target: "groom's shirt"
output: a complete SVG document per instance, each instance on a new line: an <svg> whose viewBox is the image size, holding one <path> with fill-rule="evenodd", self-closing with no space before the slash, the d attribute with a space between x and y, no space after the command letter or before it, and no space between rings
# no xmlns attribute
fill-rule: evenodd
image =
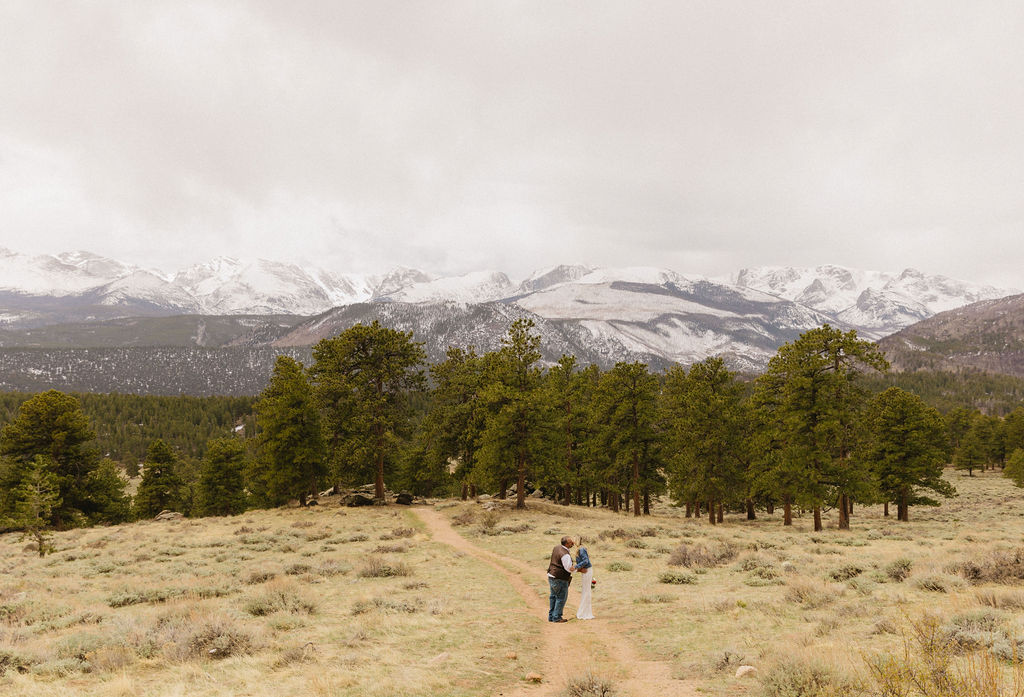
<svg viewBox="0 0 1024 697"><path fill-rule="evenodd" d="M558 545L553 549L549 566L548 573L548 577L564 580L571 580L571 573L572 561L568 549L562 545Z"/></svg>

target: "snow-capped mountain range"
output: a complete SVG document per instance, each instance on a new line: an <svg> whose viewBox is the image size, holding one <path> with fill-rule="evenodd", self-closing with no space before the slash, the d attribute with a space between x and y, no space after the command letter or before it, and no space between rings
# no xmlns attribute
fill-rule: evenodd
<svg viewBox="0 0 1024 697"><path fill-rule="evenodd" d="M657 268L599 268L562 265L540 270L518 283L500 271L477 271L458 276L439 277L420 270L401 268L379 275L346 274L273 261L221 258L171 273L142 268L82 251L50 256L30 256L0 249L0 325L21 328L68 322L99 321L127 316L206 315L316 315L274 345L309 345L352 322L376 318L422 336L433 331L428 346L475 342L479 349L496 345L510 317L529 316L559 340L550 349L589 355L594 362L613 363L617 360L645 360L654 364L689 363L711 355L723 355L735 368L761 369L779 345L824 322L857 330L863 337L880 338L941 311L1017 292L906 270L899 273L863 271L834 266L812 268L766 267L743 269L730 278L714 279Z"/></svg>

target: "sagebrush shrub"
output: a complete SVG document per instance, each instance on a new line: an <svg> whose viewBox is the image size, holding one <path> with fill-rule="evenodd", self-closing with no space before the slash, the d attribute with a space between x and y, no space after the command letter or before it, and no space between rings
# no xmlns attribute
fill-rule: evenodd
<svg viewBox="0 0 1024 697"><path fill-rule="evenodd" d="M370 557L364 566L359 570L359 576L367 578L381 578L412 575L412 567L407 563L400 561L391 561L378 557Z"/></svg>
<svg viewBox="0 0 1024 697"><path fill-rule="evenodd" d="M884 570L887 578L897 582L903 582L910 574L913 564L912 560L907 558L898 558L887 564Z"/></svg>
<svg viewBox="0 0 1024 697"><path fill-rule="evenodd" d="M761 679L765 697L828 697L857 694L859 686L824 663L787 658L777 663L765 673Z"/></svg>
<svg viewBox="0 0 1024 697"><path fill-rule="evenodd" d="M697 579L695 575L680 572L670 571L660 573L658 581L662 583L679 585L688 584L695 584Z"/></svg>
<svg viewBox="0 0 1024 697"><path fill-rule="evenodd" d="M675 566L684 566L690 568L712 568L731 561L738 555L739 550L733 543L721 542L712 545L681 543L671 554L666 563Z"/></svg>

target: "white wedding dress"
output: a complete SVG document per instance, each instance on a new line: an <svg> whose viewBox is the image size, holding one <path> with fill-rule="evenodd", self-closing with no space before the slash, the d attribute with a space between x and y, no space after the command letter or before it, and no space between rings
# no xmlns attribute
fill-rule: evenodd
<svg viewBox="0 0 1024 697"><path fill-rule="evenodd" d="M593 567L589 567L584 574L578 574L577 577L581 582L581 598L576 617L581 620L594 619L592 608L592 587L591 582L593 578Z"/></svg>

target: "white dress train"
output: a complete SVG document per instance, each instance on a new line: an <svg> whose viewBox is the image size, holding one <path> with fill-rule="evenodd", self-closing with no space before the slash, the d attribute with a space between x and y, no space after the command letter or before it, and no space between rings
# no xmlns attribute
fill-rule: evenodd
<svg viewBox="0 0 1024 697"><path fill-rule="evenodd" d="M594 619L592 608L592 591L593 567L589 567L584 574L578 574L577 577L581 582L581 597L576 616L580 620Z"/></svg>

